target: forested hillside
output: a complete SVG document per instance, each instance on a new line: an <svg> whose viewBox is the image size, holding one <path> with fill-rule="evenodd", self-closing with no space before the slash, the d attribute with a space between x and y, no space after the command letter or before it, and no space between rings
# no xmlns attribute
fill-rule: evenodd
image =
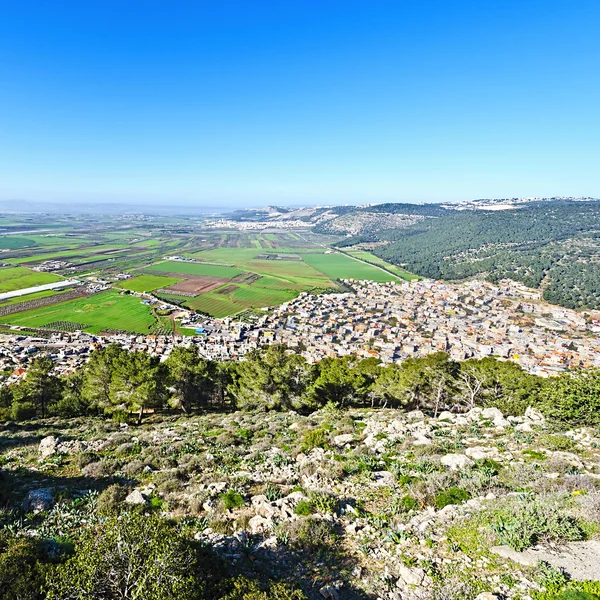
<svg viewBox="0 0 600 600"><path fill-rule="evenodd" d="M389 229L345 240L339 245L348 246L361 241L387 242L375 248L374 253L386 260L403 266L410 271L426 277L451 280L483 275L493 281L509 277L532 287L543 287L545 300L571 308L600 308L600 202L568 202L554 201L526 205L513 210L497 211L470 210L458 211L445 211L437 217L429 218L406 228Z"/></svg>

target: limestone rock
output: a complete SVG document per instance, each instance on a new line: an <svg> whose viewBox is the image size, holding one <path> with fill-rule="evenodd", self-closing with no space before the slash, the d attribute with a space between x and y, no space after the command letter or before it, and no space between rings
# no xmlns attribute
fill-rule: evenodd
<svg viewBox="0 0 600 600"><path fill-rule="evenodd" d="M420 568L410 568L403 565L400 565L398 569L400 578L405 584L410 585L421 585L425 578L425 571Z"/></svg>
<svg viewBox="0 0 600 600"><path fill-rule="evenodd" d="M462 470L473 464L473 462L470 458L463 454L447 454L440 459L440 462L452 470Z"/></svg>
<svg viewBox="0 0 600 600"><path fill-rule="evenodd" d="M142 494L140 490L134 490L125 498L125 502L129 504L146 504L146 497Z"/></svg>
<svg viewBox="0 0 600 600"><path fill-rule="evenodd" d="M339 600L339 594L337 589L333 586L323 586L319 591L320 594L324 599Z"/></svg>
<svg viewBox="0 0 600 600"><path fill-rule="evenodd" d="M38 451L42 458L47 458L52 455L56 453L57 449L58 439L53 436L47 436L41 440L39 446Z"/></svg>
<svg viewBox="0 0 600 600"><path fill-rule="evenodd" d="M537 424L542 424L545 422L545 418L539 410L534 408L530 406L526 410L524 415L526 419L528 419L533 422Z"/></svg>
<svg viewBox="0 0 600 600"><path fill-rule="evenodd" d="M37 513L49 510L51 509L54 503L54 498L52 490L49 488L41 488L29 491L22 503L23 512L30 512Z"/></svg>
<svg viewBox="0 0 600 600"><path fill-rule="evenodd" d="M336 446L341 447L353 441L354 437L354 434L350 433L346 434L342 434L334 437L333 441Z"/></svg>

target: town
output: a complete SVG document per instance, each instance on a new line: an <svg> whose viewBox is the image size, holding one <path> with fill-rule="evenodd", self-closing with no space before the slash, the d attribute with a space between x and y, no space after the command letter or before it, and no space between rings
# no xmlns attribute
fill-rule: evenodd
<svg viewBox="0 0 600 600"><path fill-rule="evenodd" d="M540 300L540 293L510 281L502 281L497 285L477 280L454 284L425 280L400 283L344 280L345 292L316 295L302 293L295 299L269 310L263 315L243 320L235 317L220 319L208 317L173 306L174 316L193 336L138 335L121 332L110 335L93 335L81 331L53 333L46 337L23 336L17 329L0 337L0 368L8 374L5 383L16 381L26 374L28 364L39 354L46 354L54 360L57 373L69 373L80 367L94 349L115 343L130 351L145 351L166 359L176 345L195 345L203 358L214 360L240 360L248 352L261 346L276 343L284 344L313 363L323 358L355 355L360 358L374 358L389 364L443 350L455 361L489 356L518 363L528 372L542 376L550 376L568 369L600 366L600 312L580 312L550 305Z"/></svg>

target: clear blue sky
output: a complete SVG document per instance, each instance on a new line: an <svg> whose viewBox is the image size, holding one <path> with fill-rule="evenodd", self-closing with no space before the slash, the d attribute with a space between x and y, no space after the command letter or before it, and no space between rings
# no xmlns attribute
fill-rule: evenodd
<svg viewBox="0 0 600 600"><path fill-rule="evenodd" d="M551 195L600 195L600 85L600 0L347 0L207 1L101 0L0 0L0 199L25 198L34 200L170 202L230 206L236 205L455 200L488 197Z"/></svg>

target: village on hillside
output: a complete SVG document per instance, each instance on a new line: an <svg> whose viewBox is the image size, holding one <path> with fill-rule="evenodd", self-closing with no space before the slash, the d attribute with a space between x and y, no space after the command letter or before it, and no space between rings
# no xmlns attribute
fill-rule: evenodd
<svg viewBox="0 0 600 600"><path fill-rule="evenodd" d="M323 358L355 355L361 358L374 358L389 363L440 351L446 352L455 360L490 356L516 362L529 372L543 376L549 376L568 369L600 366L600 314L596 312L579 312L541 302L539 292L507 280L495 285L480 280L454 284L425 280L400 283L344 280L347 292L316 295L302 293L295 299L270 310L252 322L243 322L233 316L220 320L177 308L177 320L196 333L192 336L142 335L123 333L95 335L79 331L55 333L41 338L21 334L18 328L0 337L0 369L10 374L4 382L9 383L20 379L35 356L45 353L55 361L57 373L69 373L81 366L95 349L114 342L131 351L145 351L166 359L176 345L194 345L205 359L241 360L247 352L267 344L283 343L313 363Z"/></svg>

